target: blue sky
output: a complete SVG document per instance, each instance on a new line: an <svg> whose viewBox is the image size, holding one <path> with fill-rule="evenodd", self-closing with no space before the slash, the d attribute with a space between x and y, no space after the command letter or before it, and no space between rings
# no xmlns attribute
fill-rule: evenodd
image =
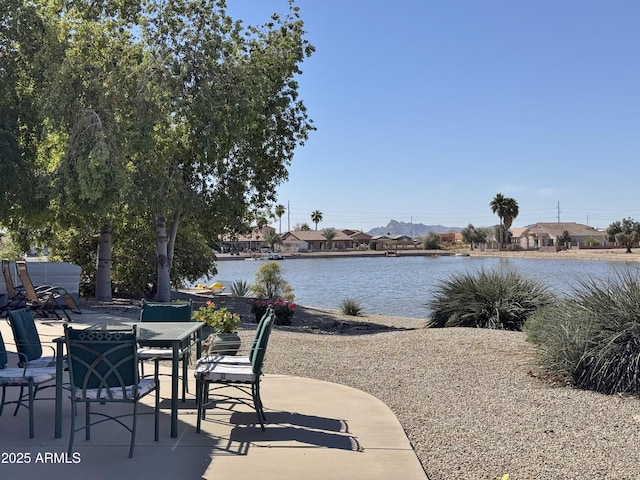
<svg viewBox="0 0 640 480"><path fill-rule="evenodd" d="M301 65L300 92L317 129L295 154L288 181L278 188L278 202L291 209L282 219L282 229L305 222L314 228L309 215L316 209L324 214L319 227L369 229L387 224L389 220L460 227L493 225L499 222L488 206L497 192L517 200L520 211L514 228L541 221L551 222L559 220L582 223L601 228L628 216L640 221L640 56L640 2L623 0L612 2L573 0L396 0L297 0L309 39L317 51ZM287 12L287 0L227 0L229 14L248 23L264 23L272 12Z"/></svg>

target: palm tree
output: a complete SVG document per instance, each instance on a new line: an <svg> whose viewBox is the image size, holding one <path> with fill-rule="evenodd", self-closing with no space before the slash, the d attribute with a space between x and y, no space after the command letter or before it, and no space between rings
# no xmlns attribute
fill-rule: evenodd
<svg viewBox="0 0 640 480"><path fill-rule="evenodd" d="M277 234L274 232L270 231L265 235L264 240L264 244L265 242L269 246L271 251L275 251L275 245L283 246L283 241L281 237Z"/></svg>
<svg viewBox="0 0 640 480"><path fill-rule="evenodd" d="M280 204L275 207L275 214L279 219L279 234L281 234L281 220L286 210L284 206Z"/></svg>
<svg viewBox="0 0 640 480"><path fill-rule="evenodd" d="M316 232L317 230L318 223L322 221L323 217L322 211L316 210L311 213L311 219L316 225Z"/></svg>
<svg viewBox="0 0 640 480"><path fill-rule="evenodd" d="M323 236L327 241L328 249L332 249L332 242L335 237L336 237L337 233L334 229L326 229L328 230L324 230L322 234Z"/></svg>
<svg viewBox="0 0 640 480"><path fill-rule="evenodd" d="M500 247L503 247L503 229L508 230L519 213L519 208L517 202L512 198L505 197L499 192L490 203L489 205L493 213L498 215L500 219Z"/></svg>

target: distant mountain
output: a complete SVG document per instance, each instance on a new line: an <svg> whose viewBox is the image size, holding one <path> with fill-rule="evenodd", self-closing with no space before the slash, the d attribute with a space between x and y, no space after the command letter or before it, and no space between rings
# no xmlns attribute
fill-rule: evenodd
<svg viewBox="0 0 640 480"><path fill-rule="evenodd" d="M391 219L386 227L379 227L371 229L368 233L371 235L407 235L415 238L424 236L431 232L440 233L458 232L462 231L462 228L456 227L447 227L440 225L425 225L421 223L415 223L399 222Z"/></svg>

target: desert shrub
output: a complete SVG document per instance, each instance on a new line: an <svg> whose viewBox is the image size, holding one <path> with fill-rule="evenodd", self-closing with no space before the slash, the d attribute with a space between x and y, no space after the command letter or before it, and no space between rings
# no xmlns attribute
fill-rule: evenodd
<svg viewBox="0 0 640 480"><path fill-rule="evenodd" d="M538 281L526 278L515 272L504 273L481 271L474 273L456 273L436 286L432 300L429 305L432 312L432 327L476 327L515 330L520 330L528 317L541 308L551 305L554 301L553 295Z"/></svg>
<svg viewBox="0 0 640 480"><path fill-rule="evenodd" d="M523 329L527 335L527 340L538 345L539 364L543 371L550 376L571 382L577 365L584 354L590 335L591 319L575 299L565 299L561 303L538 310L526 322Z"/></svg>
<svg viewBox="0 0 640 480"><path fill-rule="evenodd" d="M640 304L640 278L637 272L624 271L604 282L589 281L581 282L571 299L558 305L556 309L540 311L532 317L526 328L528 339L539 345L541 365L549 372L565 377L578 387L605 393L627 393L640 396Z"/></svg>
<svg viewBox="0 0 640 480"><path fill-rule="evenodd" d="M239 297L244 297L248 295L250 291L250 285L246 281L242 280L237 280L232 283L230 288L230 292L232 296Z"/></svg>
<svg viewBox="0 0 640 480"><path fill-rule="evenodd" d="M341 312L346 315L355 316L359 316L362 312L362 307L360 303L356 299L352 298L346 298L341 301L340 308Z"/></svg>
<svg viewBox="0 0 640 480"><path fill-rule="evenodd" d="M595 246L600 246L600 242L592 237L588 237L584 242L586 246L594 247Z"/></svg>

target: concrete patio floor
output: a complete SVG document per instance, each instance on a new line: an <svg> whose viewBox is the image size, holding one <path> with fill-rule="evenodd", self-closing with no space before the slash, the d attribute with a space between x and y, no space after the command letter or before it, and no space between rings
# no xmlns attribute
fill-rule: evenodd
<svg viewBox="0 0 640 480"><path fill-rule="evenodd" d="M50 478L90 478L94 480L119 478L234 479L258 478L265 479L386 479L423 480L427 478L399 422L387 406L373 396L349 387L305 378L268 374L263 377L261 387L267 417L266 432L261 431L255 412L250 406L237 402L218 403L219 408L208 410L200 433L196 433L195 384L190 377L190 395L179 407L177 438L170 438L169 377L161 377L161 401L160 438L158 442L153 441L153 414L140 416L133 460L128 458L129 432L112 421L93 427L91 441L86 441L82 432L76 434L73 457L66 458L70 423L70 404L65 394L62 438L54 439L54 400L37 400L35 407L35 439L28 438L28 412L24 407L13 417L13 405L7 405L0 419L0 477L15 479ZM37 320L42 342L50 341L63 333L62 321ZM0 330L7 344L12 342L11 330L6 321L1 321ZM150 394L139 412L151 414L154 399ZM89 323L98 318L83 314L75 319ZM53 388L40 392L41 398L53 398ZM7 392L8 400L15 399L18 389L12 388ZM81 410L77 420L81 425L85 419ZM115 405L107 405L108 410L113 411Z"/></svg>

